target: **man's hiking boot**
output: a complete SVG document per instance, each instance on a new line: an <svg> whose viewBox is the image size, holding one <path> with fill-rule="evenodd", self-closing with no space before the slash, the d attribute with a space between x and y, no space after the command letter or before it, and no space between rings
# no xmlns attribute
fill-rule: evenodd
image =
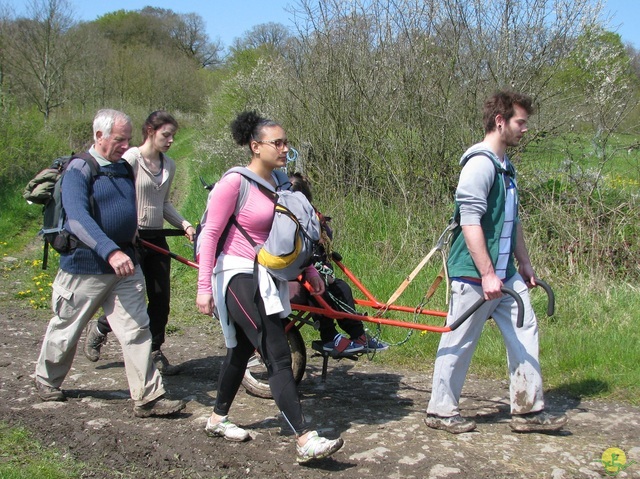
<svg viewBox="0 0 640 479"><path fill-rule="evenodd" d="M37 393L41 400L45 402L60 401L65 401L66 397L60 388L51 387L35 379L35 388Z"/></svg>
<svg viewBox="0 0 640 479"><path fill-rule="evenodd" d="M344 442L342 438L332 440L319 436L316 431L311 431L308 435L308 439L304 446L296 445L297 458L297 462L303 464L313 460L325 458L335 453L343 446Z"/></svg>
<svg viewBox="0 0 640 479"><path fill-rule="evenodd" d="M431 428L443 430L453 434L458 434L473 431L476 427L476 423L471 420L463 418L461 415L457 415L449 417L443 417L432 414L428 414L424 421L427 426Z"/></svg>
<svg viewBox="0 0 640 479"><path fill-rule="evenodd" d="M99 360L101 347L106 343L107 335L100 332L97 328L97 321L90 321L87 327L86 337L83 350L86 357L88 359L92 362L96 362Z"/></svg>
<svg viewBox="0 0 640 479"><path fill-rule="evenodd" d="M161 350L157 350L151 352L151 358L154 364L159 371L163 376L168 376L175 375L179 374L180 370L180 366L171 365Z"/></svg>
<svg viewBox="0 0 640 479"><path fill-rule="evenodd" d="M537 412L520 415L513 415L510 425L513 432L552 432L560 430L567 422L568 418L565 414L558 415L554 415L544 411Z"/></svg>
<svg viewBox="0 0 640 479"><path fill-rule="evenodd" d="M144 405L134 406L134 415L137 417L144 418L154 416L169 416L177 413L186 407L186 404L180 400L168 400L162 396Z"/></svg>
<svg viewBox="0 0 640 479"><path fill-rule="evenodd" d="M324 351L329 353L332 357L349 356L363 351L364 345L355 343L341 334L337 334L333 341L325 343L323 347Z"/></svg>
<svg viewBox="0 0 640 479"><path fill-rule="evenodd" d="M215 424L211 422L211 416L208 420L205 429L206 435L213 437L223 437L227 440L237 442L242 442L247 441L250 437L249 433L245 430L230 422L226 415L219 423Z"/></svg>

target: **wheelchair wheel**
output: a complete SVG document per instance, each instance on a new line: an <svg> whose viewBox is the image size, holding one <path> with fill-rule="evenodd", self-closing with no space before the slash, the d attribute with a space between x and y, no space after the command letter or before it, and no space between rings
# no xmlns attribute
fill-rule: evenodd
<svg viewBox="0 0 640 479"><path fill-rule="evenodd" d="M268 382L267 370L259 353L257 351L250 359L243 379L242 384L248 393L258 397L270 399L272 396ZM300 331L294 327L286 333L291 351L293 375L297 385L302 380L306 367L306 347Z"/></svg>

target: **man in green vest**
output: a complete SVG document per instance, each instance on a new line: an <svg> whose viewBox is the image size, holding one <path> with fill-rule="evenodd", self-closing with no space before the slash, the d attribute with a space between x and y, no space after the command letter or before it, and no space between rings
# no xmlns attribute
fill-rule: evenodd
<svg viewBox="0 0 640 479"><path fill-rule="evenodd" d="M450 305L446 324L451 324L482 297L487 301L454 331L442 335L435 362L431 398L427 409L426 426L455 434L472 431L476 426L475 422L460 415L459 401L464 381L476 346L485 323L490 317L494 319L505 341L510 380L511 430L518 432L557 431L568 421L565 415L553 415L545 410L541 372L538 357L538 330L536 317L531 307L528 288L535 285L535 275L524 240L523 232L518 216L518 199L515 171L506 154L507 147L517 146L527 129L528 116L533 113L532 100L526 95L505 91L491 96L484 104L483 117L485 140L467 149L460 161L462 168L456 192L456 220L458 225L453 234L448 262L449 275L452 281ZM513 297L500 293L503 286L516 291L524 303L524 325L517 328L517 305Z"/></svg>

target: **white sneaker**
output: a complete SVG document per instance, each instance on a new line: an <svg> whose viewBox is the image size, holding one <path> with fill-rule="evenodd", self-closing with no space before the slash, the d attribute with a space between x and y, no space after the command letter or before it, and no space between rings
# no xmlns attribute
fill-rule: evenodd
<svg viewBox="0 0 640 479"><path fill-rule="evenodd" d="M297 463L305 463L315 459L321 459L329 456L338 451L343 446L344 442L342 438L340 438L333 440L318 436L317 431L313 431L308 434L308 439L304 446L296 445L297 457Z"/></svg>
<svg viewBox="0 0 640 479"><path fill-rule="evenodd" d="M247 441L250 437L249 433L245 430L232 423L228 420L228 416L224 416L220 422L216 424L213 424L210 416L204 431L211 437L223 437L229 441L240 442Z"/></svg>

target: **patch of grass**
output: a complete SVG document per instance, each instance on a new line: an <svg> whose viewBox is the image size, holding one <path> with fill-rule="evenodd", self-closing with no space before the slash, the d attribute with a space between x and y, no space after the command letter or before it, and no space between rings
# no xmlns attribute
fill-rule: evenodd
<svg viewBox="0 0 640 479"><path fill-rule="evenodd" d="M31 309L50 309L51 289L57 266L58 261L50 254L50 267L46 270L42 269L42 257L23 259L24 254L19 254L20 258L14 258L16 246L6 241L0 241L0 254L4 260L0 265L0 273L6 278L12 278L11 290L7 292L12 294L14 298L26 301ZM9 257L14 259L8 262Z"/></svg>
<svg viewBox="0 0 640 479"><path fill-rule="evenodd" d="M17 181L16 182L4 185L0 190L0 203L2 206L2 214L0 214L0 240L5 244L7 251L21 251L29 244L33 242L41 226L42 218L42 208L40 205L28 204L21 195L24 187L28 181L21 182Z"/></svg>
<svg viewBox="0 0 640 479"><path fill-rule="evenodd" d="M76 462L64 454L52 448L43 447L39 442L35 441L28 431L19 427L13 429L0 421L0 476L4 479L69 479L81 477L82 464Z"/></svg>

